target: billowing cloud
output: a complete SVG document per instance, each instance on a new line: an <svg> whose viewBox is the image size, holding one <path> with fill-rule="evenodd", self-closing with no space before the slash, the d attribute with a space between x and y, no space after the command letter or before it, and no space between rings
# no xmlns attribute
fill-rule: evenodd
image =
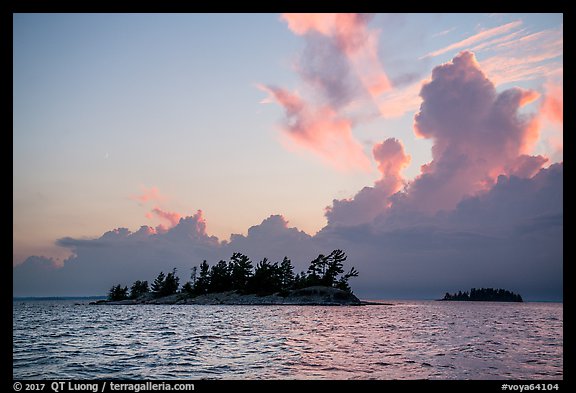
<svg viewBox="0 0 576 393"><path fill-rule="evenodd" d="M149 218L151 218L155 216L160 218L165 221L169 223L169 227L173 227L178 224L182 216L178 213L174 212L165 211L155 206L147 216Z"/></svg>
<svg viewBox="0 0 576 393"><path fill-rule="evenodd" d="M115 283L127 285L137 279L151 280L160 272L177 268L183 281L187 281L191 268L205 259L213 263L238 251L248 254L256 262L267 255L273 261L289 255L299 271L319 253L338 248L346 250L350 263L358 268L360 275L352 284L359 297L438 297L447 291L486 286L502 287L522 293L526 299L562 299L563 223L563 164L554 164L544 169L548 157L530 155L538 136L538 116L519 110L539 96L534 91L512 88L498 92L493 81L484 73L471 52L461 52L451 61L435 68L420 90L421 106L413 121L416 135L433 141L432 159L412 182L406 182L401 173L411 160L399 140L390 138L373 146L372 153L381 175L372 186L363 188L353 198L335 201L325 212L329 223L313 237L289 225L285 217L276 214L249 228L246 235L234 234L228 243L210 235L201 210L187 217L155 206L150 213L168 225L155 228L143 226L135 232L123 227L112 230L95 239L61 238L56 243L74 253L59 268L48 258L31 257L14 269L14 295L78 295L103 294ZM286 114L282 127L287 140L318 155L335 166L344 169L370 167L370 161L352 133L353 122L347 113L351 104L363 91L370 95L382 94L378 83L358 77L357 59L368 59L376 34L366 28L367 18L363 16L341 16L333 15L283 16L292 31L308 38L310 48L326 49L329 58L339 59L334 70L322 74L326 59L311 53L306 55L313 64L299 63L300 72L304 81L317 92L309 100L282 88L265 86L269 99L283 106ZM545 118L557 119L559 94L548 88L541 109ZM159 191L151 191L136 199L143 203L157 202ZM510 30L513 26L480 37L495 39ZM481 40L477 37L465 45L480 44ZM374 65L376 76L382 72Z"/></svg>
<svg viewBox="0 0 576 393"><path fill-rule="evenodd" d="M563 52L563 34L562 27L533 32L523 26L522 21L514 21L502 25L484 29L466 38L453 43L445 47L424 55L420 59L428 59L442 55L455 53L461 49L479 54L480 62L483 72L495 86L528 80L547 79L562 74L563 68L562 60ZM411 84L387 91L375 100L382 116L389 118L399 116L417 109L421 102L419 92L422 84L430 82L424 79ZM550 88L550 83L546 83L546 91ZM554 84L563 84L555 80Z"/></svg>
<svg viewBox="0 0 576 393"><path fill-rule="evenodd" d="M375 182L374 187L365 187L360 191L351 199L334 200L332 206L326 208L326 215L329 225L357 225L363 223L369 222L390 207L390 203L388 197L399 191L406 184L400 172L410 163L410 156L406 155L402 144L397 140L393 138L389 138L383 142L375 145L373 149L373 155L378 164L378 168L381 174L381 178Z"/></svg>
<svg viewBox="0 0 576 393"><path fill-rule="evenodd" d="M452 210L464 198L486 192L491 188L501 173L530 178L549 160L545 157L528 155L538 138L538 117L534 114L520 114L519 109L539 97L536 92L513 87L498 94L494 85L482 71L471 52L462 52L450 62L437 67L433 70L431 79L423 85L420 95L422 100L419 112L415 115L414 130L418 136L432 140L433 160L422 167L422 173L406 185L399 172L409 161L398 141L390 140L375 146L373 153L383 177L372 187L364 187L354 198L334 201L332 206L327 208L326 215L329 225L355 225L368 222L389 210L419 211L432 214L440 210ZM405 186L406 191L391 197ZM388 156L396 159L385 160Z"/></svg>
<svg viewBox="0 0 576 393"><path fill-rule="evenodd" d="M378 168L381 174L381 179L377 181L376 185L382 188L385 188L390 195L400 190L404 184L404 181L400 173L410 162L410 156L405 153L403 145L396 138L390 138L381 143L374 145L373 150L374 157L378 164Z"/></svg>
<svg viewBox="0 0 576 393"><path fill-rule="evenodd" d="M497 93L493 84L481 70L472 53L463 51L450 62L437 67L432 71L432 80L423 86L421 93L423 101L419 111L415 116L414 128L417 135L432 139L434 144L432 149L433 161L424 167L422 173L409 187L408 196L415 203L412 207L433 212L442 209L452 209L464 196L474 195L481 191L486 191L507 168L512 168L519 156L530 151L538 135L537 116L518 113L520 108L535 97L535 92L514 88Z"/></svg>
<svg viewBox="0 0 576 393"><path fill-rule="evenodd" d="M139 232L143 231L147 232L152 231L152 233L162 233L178 225L182 218L182 214L164 209L158 206L159 204L167 199L165 195L161 194L157 187L152 187L149 189L143 188L142 193L138 195L131 197L131 199L138 201L143 204L147 204L149 202L153 202L154 204L150 211L147 212L145 216L151 220L157 218L162 222L154 228L143 226ZM200 209L194 217L199 217L199 220L202 221L202 212Z"/></svg>
<svg viewBox="0 0 576 393"><path fill-rule="evenodd" d="M351 121L345 117L341 116L329 106L315 107L306 102L299 96L277 87L268 86L261 88L270 93L272 99L278 103L284 108L286 115L282 128L291 142L317 154L338 169L354 169L369 170L370 162L364 153L361 144L353 137Z"/></svg>
<svg viewBox="0 0 576 393"><path fill-rule="evenodd" d="M453 211L429 215L408 210L394 210L382 220L355 226L327 226L317 236L331 241L350 251L351 260L363 261L359 268L361 273L356 284L370 294L388 290L400 297L420 297L426 293L432 298L438 298L443 293L439 288L453 291L462 288L485 286L512 288L526 295L527 299L562 298L563 225L562 164L555 164L547 169L542 169L533 178L520 178L513 176L501 176L491 191L476 197L464 198Z"/></svg>
<svg viewBox="0 0 576 393"><path fill-rule="evenodd" d="M32 257L13 269L14 295L103 295L114 283L129 285L137 279L152 280L160 270L167 271L175 267L183 281L189 279L190 269L205 259L212 263L229 258L234 251L244 252L256 262L267 255L273 262L288 254L300 272L319 253L338 248L346 250L350 262L360 270L360 276L351 283L359 297L439 298L446 291L485 286L501 287L520 292L527 300L562 299L563 223L563 164L555 164L546 169L540 169L534 177L500 176L491 190L478 196L463 199L453 210L433 215L396 209L382 220L348 226L328 225L315 236L309 236L295 228L291 228L283 216L275 215L250 228L247 235L234 235L229 243L222 243L205 233L204 219L199 215L183 218L177 226L164 233L156 234L147 226L133 233L126 229L113 230L96 239L61 239L58 244L73 250L76 255L66 260L63 268L54 268L51 259Z"/></svg>
<svg viewBox="0 0 576 393"><path fill-rule="evenodd" d="M563 84L551 82L546 84L545 89L546 91L541 110L544 116L551 121L563 125Z"/></svg>

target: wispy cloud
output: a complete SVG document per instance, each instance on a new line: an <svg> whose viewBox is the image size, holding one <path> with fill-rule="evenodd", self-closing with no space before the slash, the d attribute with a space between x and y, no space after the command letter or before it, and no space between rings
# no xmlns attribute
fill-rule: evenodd
<svg viewBox="0 0 576 393"><path fill-rule="evenodd" d="M378 43L379 31L369 28L368 23L373 16L368 14L329 14L282 14L281 19L285 21L293 33L304 37L306 47L296 63L296 70L304 86L302 94L280 87L269 85L258 85L270 95L262 103L275 102L282 106L286 113L281 125L286 139L293 146L305 149L317 155L334 167L341 170L370 170L371 163L360 142L356 140L353 134L353 127L359 119L367 118L359 102L370 103L393 88L378 57ZM360 113L354 113L360 107Z"/></svg>
<svg viewBox="0 0 576 393"><path fill-rule="evenodd" d="M166 200L166 196L161 194L157 187L154 186L149 188L142 187L141 193L137 195L131 196L130 199L135 200L139 202L144 203L151 201L156 202L160 202Z"/></svg>
<svg viewBox="0 0 576 393"><path fill-rule="evenodd" d="M469 49L473 45L477 43L485 40L489 38L503 34L520 26L523 23L520 21L515 21L503 25L487 29L482 31L467 38L437 50L429 53L421 57L421 59L431 57L435 57L440 55L454 50L465 49Z"/></svg>
<svg viewBox="0 0 576 393"><path fill-rule="evenodd" d="M563 66L563 35L561 29L549 29L535 33L517 36L515 39L502 42L489 48L492 52L481 62L482 66L486 73L497 84L507 83L538 78L547 78L562 72Z"/></svg>
<svg viewBox="0 0 576 393"><path fill-rule="evenodd" d="M419 108L422 100L419 94L421 88L423 84L429 81L429 79L423 79L408 86L386 92L376 99L375 102L381 115L386 118L390 118L399 117L407 113L415 111Z"/></svg>
<svg viewBox="0 0 576 393"><path fill-rule="evenodd" d="M456 27L453 27L448 29L432 34L432 36L430 37L434 38L446 35L450 33L456 29Z"/></svg>
<svg viewBox="0 0 576 393"><path fill-rule="evenodd" d="M327 105L321 107L317 107L307 102L296 94L274 86L260 86L261 89L269 93L271 99L278 103L284 108L286 116L282 124L282 130L291 142L318 155L328 163L340 170L354 169L369 170L371 166L370 160L366 156L360 143L352 136L352 124L350 120L340 115Z"/></svg>
<svg viewBox="0 0 576 393"><path fill-rule="evenodd" d="M334 40L338 47L348 59L357 76L362 82L365 88L372 96L376 96L392 87L378 57L378 31L369 29L366 25L372 16L368 14L343 13L335 14L287 14L281 16L286 21L289 27L295 34L304 35L315 32L319 33Z"/></svg>

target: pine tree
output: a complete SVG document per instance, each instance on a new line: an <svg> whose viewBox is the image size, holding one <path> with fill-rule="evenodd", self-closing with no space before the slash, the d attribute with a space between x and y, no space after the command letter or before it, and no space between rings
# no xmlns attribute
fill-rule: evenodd
<svg viewBox="0 0 576 393"><path fill-rule="evenodd" d="M321 279L322 286L323 285L332 287L336 285L338 275L344 273L343 266L343 262L348 258L342 250L337 249L337 250L332 251L332 253L325 258L325 268L324 273Z"/></svg>
<svg viewBox="0 0 576 393"><path fill-rule="evenodd" d="M211 280L210 273L210 267L205 259L201 264L199 269L200 271L199 276L194 286L194 294L204 294L208 292L210 285Z"/></svg>
<svg viewBox="0 0 576 393"><path fill-rule="evenodd" d="M133 284L130 291L130 298L132 299L136 299L145 294L149 292L148 281L142 281L138 280L133 283Z"/></svg>
<svg viewBox="0 0 576 393"><path fill-rule="evenodd" d="M253 268L252 263L248 257L240 253L233 253L229 267L231 278L231 289L242 291L246 290L246 286L249 280L252 275L252 270Z"/></svg>
<svg viewBox="0 0 576 393"><path fill-rule="evenodd" d="M173 271L169 273L168 274L165 279L160 292L161 296L169 296L174 294L177 293L179 285L179 279L176 275L176 268L173 268Z"/></svg>
<svg viewBox="0 0 576 393"><path fill-rule="evenodd" d="M165 279L165 274L161 271L156 278L152 284L151 288L153 292L158 296L161 292L164 285Z"/></svg>
<svg viewBox="0 0 576 393"><path fill-rule="evenodd" d="M127 286L126 285L123 289L120 284L117 285L112 287L109 291L108 296L108 300L113 301L117 301L124 300L128 298L127 294L128 290Z"/></svg>
<svg viewBox="0 0 576 393"><path fill-rule="evenodd" d="M210 279L209 292L222 292L231 290L232 286L231 276L229 267L225 260L221 260L215 265L211 267L210 273L211 281Z"/></svg>
<svg viewBox="0 0 576 393"><path fill-rule="evenodd" d="M280 280L281 288L284 290L290 289L294 284L295 278L294 273L294 269L292 265L291 261L286 255L280 265Z"/></svg>

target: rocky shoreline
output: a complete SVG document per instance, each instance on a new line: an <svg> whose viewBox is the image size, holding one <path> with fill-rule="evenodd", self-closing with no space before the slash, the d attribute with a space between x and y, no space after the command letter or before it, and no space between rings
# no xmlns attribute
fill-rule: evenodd
<svg viewBox="0 0 576 393"><path fill-rule="evenodd" d="M388 304L368 302L359 300L356 296L351 293L332 287L314 286L295 290L291 290L283 294L277 293L264 296L259 296L255 294L243 294L233 291L206 294L193 297L181 293L158 298L149 293L137 299L131 299L116 301L101 300L89 304L104 305L124 305L153 304L184 305L188 304L195 305L306 305L339 306L384 305Z"/></svg>

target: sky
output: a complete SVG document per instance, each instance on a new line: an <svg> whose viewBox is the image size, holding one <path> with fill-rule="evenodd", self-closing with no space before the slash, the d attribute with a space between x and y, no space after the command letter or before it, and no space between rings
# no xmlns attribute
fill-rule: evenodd
<svg viewBox="0 0 576 393"><path fill-rule="evenodd" d="M361 274L351 285L360 298L435 298L447 291L492 286L517 291L530 300L562 300L563 266L563 14L13 14L13 263L15 296L70 295L101 295L113 284L153 279L159 271L177 267L184 280L204 258L213 264L237 251L247 253L255 263L266 256L275 261L289 255L299 272L317 255L342 247Z"/></svg>

